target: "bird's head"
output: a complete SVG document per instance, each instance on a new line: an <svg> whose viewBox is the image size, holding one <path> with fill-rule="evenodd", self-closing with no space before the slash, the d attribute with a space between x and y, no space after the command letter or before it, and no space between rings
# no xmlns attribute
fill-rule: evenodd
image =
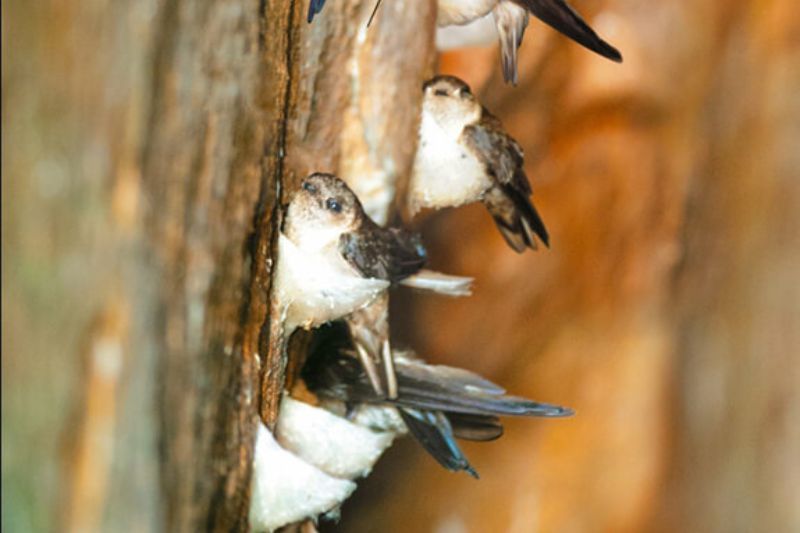
<svg viewBox="0 0 800 533"><path fill-rule="evenodd" d="M441 75L428 80L424 85L423 112L429 114L439 122L443 124L458 123L466 125L479 120L481 113L481 106L471 91L470 87L462 80L456 77L447 75Z"/></svg>
<svg viewBox="0 0 800 533"><path fill-rule="evenodd" d="M284 225L284 232L297 246L318 248L337 241L342 234L358 229L365 214L359 200L349 187L340 179L331 174L315 173L307 177L293 196L289 204Z"/></svg>

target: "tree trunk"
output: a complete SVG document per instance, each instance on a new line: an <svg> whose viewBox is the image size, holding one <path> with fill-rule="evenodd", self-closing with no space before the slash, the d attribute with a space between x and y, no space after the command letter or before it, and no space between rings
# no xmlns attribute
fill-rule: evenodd
<svg viewBox="0 0 800 533"><path fill-rule="evenodd" d="M258 402L259 354L268 343L267 317L271 250L284 170L281 154L286 151L286 127L296 30L301 10L291 2L176 2L164 4L158 16L153 90L143 158L145 197L150 200L146 225L159 278L159 341L161 356L158 369L162 483L167 531L220 530L246 530L252 454ZM265 359L265 367L281 366L281 361ZM272 386L283 385L276 376Z"/></svg>
<svg viewBox="0 0 800 533"><path fill-rule="evenodd" d="M370 1L332 1L312 27L305 23L306 2L268 0L92 2L74 4L17 2L3 5L3 172L12 178L3 182L4 304L14 302L3 324L3 414L14 433L4 436L4 488L10 488L2 525L12 530L109 530L226 531L247 529L252 448L257 420L274 423L286 365L285 355L275 350L279 324L270 313L270 276L282 200L309 171L336 171L358 191L373 214L387 218L399 177L406 176L414 149L421 84L432 63L433 5L423 2L413 11L388 3L367 32Z"/></svg>

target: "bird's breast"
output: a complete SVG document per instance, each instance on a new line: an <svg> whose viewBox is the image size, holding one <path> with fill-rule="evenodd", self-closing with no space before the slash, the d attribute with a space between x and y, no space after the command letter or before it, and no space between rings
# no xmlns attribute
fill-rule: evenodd
<svg viewBox="0 0 800 533"><path fill-rule="evenodd" d="M477 201L491 184L483 165L463 143L458 142L457 138L437 125L433 119L423 116L420 131L420 137L409 189L409 208L412 214L423 208L434 208L455 207Z"/></svg>
<svg viewBox="0 0 800 533"><path fill-rule="evenodd" d="M437 26L461 25L466 24L486 15L494 8L498 0L439 0L438 5Z"/></svg>
<svg viewBox="0 0 800 533"><path fill-rule="evenodd" d="M390 285L388 281L362 277L338 252L335 248L316 250L303 250L281 233L279 240L279 256L276 276L277 294L285 315L284 323L287 331L297 327L312 328L329 321L341 318L368 304Z"/></svg>

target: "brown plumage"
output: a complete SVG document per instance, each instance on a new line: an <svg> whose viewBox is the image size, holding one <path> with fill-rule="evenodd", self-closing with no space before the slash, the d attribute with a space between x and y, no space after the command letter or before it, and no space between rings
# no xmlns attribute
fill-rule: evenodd
<svg viewBox="0 0 800 533"><path fill-rule="evenodd" d="M485 167L488 174L494 178L494 185L484 193L483 201L509 245L517 252L523 252L527 246L536 250L536 236L549 247L549 235L539 214L530 200L531 188L523 167L524 163L523 152L518 143L502 129L501 122L483 107L479 123L466 126L462 134L463 141L479 156Z"/></svg>
<svg viewBox="0 0 800 533"><path fill-rule="evenodd" d="M468 295L471 278L455 277L425 270L426 252L417 234L398 227L386 228L377 225L365 212L358 198L342 180L330 174L316 173L306 178L290 202L279 242L276 294L285 307L285 327L287 336L297 327L310 329L330 320L351 316L354 337L358 340L359 356L370 376L376 392L392 395L396 389L390 350L388 346L388 329L370 323L371 319L384 317L385 294L390 285L400 284L453 296Z"/></svg>
<svg viewBox="0 0 800 533"><path fill-rule="evenodd" d="M531 188L524 170L524 160L522 148L503 128L501 122L484 108L472 94L467 84L454 76L437 76L425 84L419 144L409 189L409 209L412 215L422 208L434 208L453 207L478 201L485 205L509 245L517 252L537 248L537 238L549 246L549 236L541 217L531 202Z"/></svg>

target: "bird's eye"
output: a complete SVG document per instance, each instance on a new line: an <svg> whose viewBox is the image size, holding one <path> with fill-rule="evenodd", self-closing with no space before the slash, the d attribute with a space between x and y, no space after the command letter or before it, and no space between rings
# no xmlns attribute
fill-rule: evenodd
<svg viewBox="0 0 800 533"><path fill-rule="evenodd" d="M448 94L448 92L444 89L436 89L433 93L437 96L447 96Z"/></svg>
<svg viewBox="0 0 800 533"><path fill-rule="evenodd" d="M463 88L459 90L459 95L462 99L464 98L468 98L472 96L470 89L466 87Z"/></svg>
<svg viewBox="0 0 800 533"><path fill-rule="evenodd" d="M326 207L327 209L336 213L340 213L342 211L342 207L338 200L334 198L328 198L326 201Z"/></svg>
<svg viewBox="0 0 800 533"><path fill-rule="evenodd" d="M313 193L317 191L316 187L311 183L308 181L304 181L302 184L302 188L307 191Z"/></svg>

